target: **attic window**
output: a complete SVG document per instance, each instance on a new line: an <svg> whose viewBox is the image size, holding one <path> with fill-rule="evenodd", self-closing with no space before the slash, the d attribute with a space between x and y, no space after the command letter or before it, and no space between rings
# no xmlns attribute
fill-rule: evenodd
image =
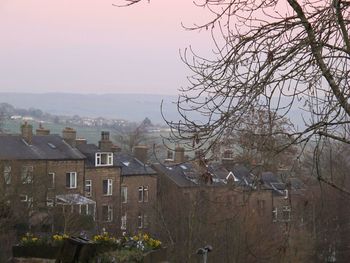
<svg viewBox="0 0 350 263"><path fill-rule="evenodd" d="M112 166L113 164L113 153L107 153L97 152L95 156L95 160L96 166Z"/></svg>
<svg viewBox="0 0 350 263"><path fill-rule="evenodd" d="M130 163L131 162L122 162L123 164L124 165L128 167Z"/></svg>
<svg viewBox="0 0 350 263"><path fill-rule="evenodd" d="M51 149L56 149L57 147L53 144L49 142L50 143L47 143L49 147L53 148Z"/></svg>

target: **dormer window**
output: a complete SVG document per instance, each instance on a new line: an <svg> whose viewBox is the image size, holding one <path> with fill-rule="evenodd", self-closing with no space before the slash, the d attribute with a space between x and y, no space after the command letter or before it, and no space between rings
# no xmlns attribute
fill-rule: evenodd
<svg viewBox="0 0 350 263"><path fill-rule="evenodd" d="M113 153L109 153L97 152L95 156L95 160L96 166L112 166L113 164Z"/></svg>

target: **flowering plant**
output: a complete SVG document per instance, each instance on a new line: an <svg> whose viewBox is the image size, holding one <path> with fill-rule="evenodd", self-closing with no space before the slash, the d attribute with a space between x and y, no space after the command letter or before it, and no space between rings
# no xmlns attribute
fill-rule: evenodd
<svg viewBox="0 0 350 263"><path fill-rule="evenodd" d="M144 233L145 234L140 233L139 234L132 237L131 240L135 242L136 242L136 248L137 248L143 251L146 251L160 248L161 246L161 241L156 239L151 238L148 234Z"/></svg>
<svg viewBox="0 0 350 263"><path fill-rule="evenodd" d="M110 235L109 234L108 232L104 232L103 234L93 236L93 240L95 243L109 245L113 245L120 244L120 240Z"/></svg>
<svg viewBox="0 0 350 263"><path fill-rule="evenodd" d="M52 236L51 241L52 239L52 244L55 245L60 246L58 245L62 245L63 241L69 237L67 234L61 234L63 235L57 234L56 234Z"/></svg>
<svg viewBox="0 0 350 263"><path fill-rule="evenodd" d="M25 246L36 246L42 244L43 242L39 237L35 237L34 235L30 233L26 233L26 235L21 238L20 241L20 245Z"/></svg>

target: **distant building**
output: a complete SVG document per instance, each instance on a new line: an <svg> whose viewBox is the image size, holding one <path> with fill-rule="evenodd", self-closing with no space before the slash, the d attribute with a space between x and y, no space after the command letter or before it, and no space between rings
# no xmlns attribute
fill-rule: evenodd
<svg viewBox="0 0 350 263"><path fill-rule="evenodd" d="M69 195L84 196L84 173L85 169L84 164L86 157L71 144L70 135L70 131L64 130L62 136L56 135L50 135L48 130L43 129L42 127L38 129L36 134L33 134L33 127L25 122L21 127L21 134L17 135L8 135L4 134L0 135L0 160L1 182L0 186L5 194L5 197L18 214L18 218L28 218L33 212L54 206L56 203L56 196L61 195ZM92 209L91 214L95 213Z"/></svg>
<svg viewBox="0 0 350 263"><path fill-rule="evenodd" d="M257 189L255 177L244 167L237 167L232 171L228 170L220 163L208 164L199 158L186 162L183 148L177 146L173 159L169 154L165 164L154 164L153 168L159 173L159 201L163 219L162 238L166 240L170 236L175 248L175 255L174 262L185 260L194 263L196 259L195 250L209 244L214 248L210 256L214 258L222 258L222 262L230 262L232 258L237 257L234 253L243 242L243 236L247 234L247 227L250 223L252 229L257 225L256 222L272 225L271 212L271 192L263 189ZM228 247L222 246L223 242L231 245Z"/></svg>
<svg viewBox="0 0 350 263"><path fill-rule="evenodd" d="M117 232L129 232L134 234L140 231L152 232L152 223L155 221L154 212L156 200L157 184L156 172L145 163L147 155L147 148L140 146L135 147L135 156L132 156L116 152L109 138L109 132L102 131L99 143L99 147L93 144L79 143L77 147L87 158L86 163L85 196L96 201L97 207L97 213L96 218L98 227L100 230L104 228L110 231Z"/></svg>
<svg viewBox="0 0 350 263"><path fill-rule="evenodd" d="M95 221L97 231L108 230L114 233L146 231L151 232L154 225L157 187L157 174L151 167L145 164L147 157L147 148L143 146L135 146L135 156L118 153L109 138L109 132L102 131L99 145L87 144L86 139L78 139L75 130L71 128L65 128L62 132L62 137L58 135L51 135L49 130L40 125L34 135L32 125L25 123L21 126L21 135L0 135L0 150L1 188L12 205L17 206L25 218L34 212L43 209L49 211L58 205L64 208L63 213L73 212L82 215L90 215Z"/></svg>

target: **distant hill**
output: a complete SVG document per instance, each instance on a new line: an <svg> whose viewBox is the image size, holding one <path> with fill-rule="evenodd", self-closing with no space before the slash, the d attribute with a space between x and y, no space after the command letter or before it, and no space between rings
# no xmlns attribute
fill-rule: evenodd
<svg viewBox="0 0 350 263"><path fill-rule="evenodd" d="M71 116L76 115L90 117L100 117L118 119L125 119L131 121L139 122L143 120L147 117L155 123L163 123L160 111L161 100L164 100L164 107L167 118L172 119L178 119L176 109L176 105L170 102L177 100L176 96L141 94L105 94L101 95L93 94L78 94L56 93L45 93L41 94L23 93L0 93L0 102L8 103L18 108L35 108L54 115L64 115Z"/></svg>
<svg viewBox="0 0 350 263"><path fill-rule="evenodd" d="M164 124L161 114L160 107L162 100L165 117L169 120L176 121L180 119L176 108L176 104L172 103L177 101L177 96L153 94L82 94L56 93L45 93L41 94L25 93L0 93L0 102L8 103L19 108L32 108L39 109L44 112L55 115L64 115L71 116L78 115L82 117L101 117L115 119L124 119L133 122L140 122L147 117L155 124ZM301 116L302 112L305 116L301 109L303 107L299 104L299 108L295 108L288 113L288 116L294 124L300 128L304 127ZM197 121L204 118L195 114Z"/></svg>

